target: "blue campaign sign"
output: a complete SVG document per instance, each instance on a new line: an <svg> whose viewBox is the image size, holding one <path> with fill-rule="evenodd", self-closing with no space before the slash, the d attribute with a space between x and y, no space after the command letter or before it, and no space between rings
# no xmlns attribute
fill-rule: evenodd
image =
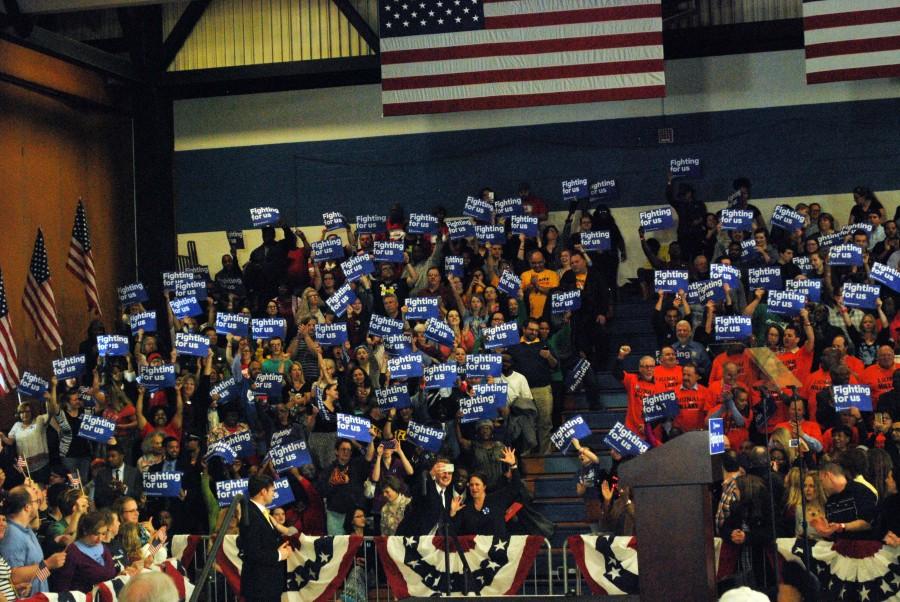
<svg viewBox="0 0 900 602"><path fill-rule="evenodd" d="M113 356L119 357L128 355L129 351L129 341L128 337L120 335L98 335L97 340L98 354L100 357Z"/></svg>
<svg viewBox="0 0 900 602"><path fill-rule="evenodd" d="M493 219L493 207L489 202L478 197L468 196L465 202L463 211L463 215L473 218L479 222L490 223Z"/></svg>
<svg viewBox="0 0 900 602"><path fill-rule="evenodd" d="M175 336L175 349L178 354L199 357L207 357L209 350L209 337L199 334L191 334L179 332Z"/></svg>
<svg viewBox="0 0 900 602"><path fill-rule="evenodd" d="M494 209L497 216L502 217L507 217L525 214L521 197L516 196L514 197L509 197L496 201L494 205Z"/></svg>
<svg viewBox="0 0 900 602"><path fill-rule="evenodd" d="M375 270L370 254L356 255L339 264L347 282L353 282L360 279L364 275L372 274Z"/></svg>
<svg viewBox="0 0 900 602"><path fill-rule="evenodd" d="M591 429L581 415L577 415L563 423L551 436L551 442L557 449L562 450L566 449L570 444L573 439L582 439L591 435Z"/></svg>
<svg viewBox="0 0 900 602"><path fill-rule="evenodd" d="M259 227L273 225L277 223L280 219L280 213L279 209L271 207L258 207L250 209L251 222L254 227Z"/></svg>
<svg viewBox="0 0 900 602"><path fill-rule="evenodd" d="M669 170L671 171L673 177L678 178L698 179L702 178L702 171L701 162L698 157L683 157L670 160Z"/></svg>
<svg viewBox="0 0 900 602"><path fill-rule="evenodd" d="M741 274L739 269L731 265L715 263L710 265L710 278L714 280L721 280L723 284L727 284L732 288L736 282L740 281Z"/></svg>
<svg viewBox="0 0 900 602"><path fill-rule="evenodd" d="M17 386L17 390L21 395L34 398L41 399L49 388L49 382L46 380L32 373L26 371L21 374L20 380Z"/></svg>
<svg viewBox="0 0 900 602"><path fill-rule="evenodd" d="M715 455L725 453L725 439L724 418L710 418L708 422L709 442L710 455Z"/></svg>
<svg viewBox="0 0 900 602"><path fill-rule="evenodd" d="M562 196L564 201L569 200L577 200L589 198L588 178L573 178L571 179L563 180L561 183Z"/></svg>
<svg viewBox="0 0 900 602"><path fill-rule="evenodd" d="M243 458L254 455L256 451L252 433L249 429L228 435L218 440L230 446L236 452L238 456Z"/></svg>
<svg viewBox="0 0 900 602"><path fill-rule="evenodd" d="M505 382L497 382L493 383L483 383L472 385L472 391L475 396L482 396L491 398L494 404L498 409L506 407L508 404L509 384Z"/></svg>
<svg viewBox="0 0 900 602"><path fill-rule="evenodd" d="M863 266L863 260L862 249L858 246L854 244L838 244L830 247L828 252L829 262L832 266Z"/></svg>
<svg viewBox="0 0 900 602"><path fill-rule="evenodd" d="M216 441L208 447L205 457L206 461L214 457L218 457L222 459L224 465L229 466L234 462L237 456L233 448L227 444Z"/></svg>
<svg viewBox="0 0 900 602"><path fill-rule="evenodd" d="M284 428L272 432L270 439L270 449L279 446L284 445L288 443L304 441L304 433L297 423L290 423L290 425Z"/></svg>
<svg viewBox="0 0 900 602"><path fill-rule="evenodd" d="M492 354L471 354L466 357L465 373L468 378L481 377L499 377L502 372L502 356L493 352Z"/></svg>
<svg viewBox="0 0 900 602"><path fill-rule="evenodd" d="M486 419L493 419L497 417L497 408L492 397L476 395L472 397L462 397L459 402L459 411L461 415L460 422L464 424Z"/></svg>
<svg viewBox="0 0 900 602"><path fill-rule="evenodd" d="M502 225L476 224L475 229L475 237L480 243L487 244L504 244L506 240L506 236Z"/></svg>
<svg viewBox="0 0 900 602"><path fill-rule="evenodd" d="M186 298L193 297L200 301L204 301L208 299L207 284L205 280L194 280L190 281L179 281L175 283L175 294L177 298Z"/></svg>
<svg viewBox="0 0 900 602"><path fill-rule="evenodd" d="M581 308L581 289L577 289L569 291L554 291L551 295L551 314L562 314L567 312L576 311Z"/></svg>
<svg viewBox="0 0 900 602"><path fill-rule="evenodd" d="M742 340L750 337L752 333L752 321L751 316L735 315L731 316L715 316L714 327L715 339L718 341Z"/></svg>
<svg viewBox="0 0 900 602"><path fill-rule="evenodd" d="M370 335L384 338L390 335L399 335L403 333L404 326L403 321L391 318L377 314L373 314L370 319L368 332Z"/></svg>
<svg viewBox="0 0 900 602"><path fill-rule="evenodd" d="M460 256L451 256L453 255L444 257L444 266L445 274L460 277L464 276L464 258Z"/></svg>
<svg viewBox="0 0 900 602"><path fill-rule="evenodd" d="M784 289L781 275L781 271L779 267L761 267L759 268L750 268L748 271L749 289L754 290L760 288L770 291L776 291Z"/></svg>
<svg viewBox="0 0 900 602"><path fill-rule="evenodd" d="M657 231L670 229L674 227L674 215L672 207L662 207L654 209L640 212L639 217L640 225L645 232Z"/></svg>
<svg viewBox="0 0 900 602"><path fill-rule="evenodd" d="M254 380L252 392L254 396L266 396L270 403L281 399L284 383L284 378L282 374L278 373L258 373Z"/></svg>
<svg viewBox="0 0 900 602"><path fill-rule="evenodd" d="M817 303L821 302L821 293L822 281L817 279L806 279L800 280L790 279L785 282L786 287L786 291L797 292L805 296L808 302Z"/></svg>
<svg viewBox="0 0 900 602"><path fill-rule="evenodd" d="M138 383L150 390L155 390L174 387L176 382L175 366L170 364L159 366L145 366L141 367L138 379Z"/></svg>
<svg viewBox="0 0 900 602"><path fill-rule="evenodd" d="M315 324L315 339L318 344L326 347L343 345L348 339L347 324L343 322L336 323Z"/></svg>
<svg viewBox="0 0 900 602"><path fill-rule="evenodd" d="M371 423L368 418L351 414L337 413L337 437L355 440L362 443L368 443L372 437L370 431Z"/></svg>
<svg viewBox="0 0 900 602"><path fill-rule="evenodd" d="M722 230L751 231L753 228L753 210L731 209L723 209L721 212L720 223Z"/></svg>
<svg viewBox="0 0 900 602"><path fill-rule="evenodd" d="M832 389L835 406L836 411L841 412L855 407L862 412L870 412L873 410L872 406L871 391L869 385L851 384L845 385L833 385Z"/></svg>
<svg viewBox="0 0 900 602"><path fill-rule="evenodd" d="M518 325L516 321L512 321L492 327L487 327L483 329L484 347L487 349L492 349L500 347L509 347L519 344L520 340Z"/></svg>
<svg viewBox="0 0 900 602"><path fill-rule="evenodd" d="M242 278L238 277L227 277L223 278L216 279L216 285L221 291L241 296L245 295L245 287Z"/></svg>
<svg viewBox="0 0 900 602"><path fill-rule="evenodd" d="M283 478L275 481L274 483L275 487L273 501L266 507L269 509L285 506L294 502L295 500L293 491L287 478Z"/></svg>
<svg viewBox="0 0 900 602"><path fill-rule="evenodd" d="M137 334L139 330L143 330L145 333L156 332L157 326L156 311L149 311L133 314L130 317L130 321L132 334Z"/></svg>
<svg viewBox="0 0 900 602"><path fill-rule="evenodd" d="M806 296L802 293L791 291L783 291L773 290L768 292L767 306L767 310L771 313L788 316L792 317L798 315L805 305L806 301Z"/></svg>
<svg viewBox="0 0 900 602"><path fill-rule="evenodd" d="M411 400L407 385L405 383L380 389L376 389L375 393L377 405L383 410L396 409L402 409L411 406Z"/></svg>
<svg viewBox="0 0 900 602"><path fill-rule="evenodd" d="M652 422L663 419L674 418L679 413L679 408L676 395L674 391L666 391L658 394L648 396L643 399L643 404L644 420L647 422Z"/></svg>
<svg viewBox="0 0 900 602"><path fill-rule="evenodd" d="M342 213L335 211L332 211L323 213L322 217L324 226L327 231L332 231L344 229L346 228L347 224L345 217Z"/></svg>
<svg viewBox="0 0 900 602"><path fill-rule="evenodd" d="M221 381L210 388L209 392L211 399L213 395L218 395L217 403L221 405L226 403L237 397L241 391L241 387L234 376L232 376L227 379Z"/></svg>
<svg viewBox="0 0 900 602"><path fill-rule="evenodd" d="M430 389L451 388L455 385L458 374L457 371L457 363L435 364L428 365L424 370L425 389Z"/></svg>
<svg viewBox="0 0 900 602"><path fill-rule="evenodd" d="M176 471L161 471L157 472L143 472L143 493L149 497L169 497L178 498L182 488L182 479L183 473Z"/></svg>
<svg viewBox="0 0 900 602"><path fill-rule="evenodd" d="M72 378L78 378L84 373L86 365L86 359L84 354L76 355L52 360L52 366L53 372L59 381L61 381Z"/></svg>
<svg viewBox="0 0 900 602"><path fill-rule="evenodd" d="M191 273L196 281L209 282L212 280L209 269L209 266L205 265L198 265L196 266L192 266L185 268L185 271Z"/></svg>
<svg viewBox="0 0 900 602"><path fill-rule="evenodd" d="M196 297L177 297L169 301L170 306L175 317L181 319L201 315L203 312Z"/></svg>
<svg viewBox="0 0 900 602"><path fill-rule="evenodd" d="M283 339L285 338L287 322L284 318L253 318L251 321L251 327L252 337L257 340L267 340L276 337Z"/></svg>
<svg viewBox="0 0 900 602"><path fill-rule="evenodd" d="M394 356L407 354L412 352L412 340L411 335L403 333L398 334L390 334L383 337L383 343L388 355Z"/></svg>
<svg viewBox="0 0 900 602"><path fill-rule="evenodd" d="M511 232L515 234L523 234L527 237L532 238L536 238L538 234L538 216L522 215L514 215L510 217L511 223Z"/></svg>
<svg viewBox="0 0 900 602"><path fill-rule="evenodd" d="M424 369L422 357L420 353L410 353L410 354L388 358L388 370L392 379L403 379L423 376Z"/></svg>
<svg viewBox="0 0 900 602"><path fill-rule="evenodd" d="M803 215L783 205L779 205L775 207L771 220L771 225L786 231L792 232L805 227L805 219Z"/></svg>
<svg viewBox="0 0 900 602"><path fill-rule="evenodd" d="M439 317L439 307L438 309L439 299L436 297L408 297L406 301L406 318L410 320L426 320Z"/></svg>
<svg viewBox="0 0 900 602"><path fill-rule="evenodd" d="M590 183L589 198L592 203L597 203L606 200L613 200L619 197L617 182L615 179L605 179Z"/></svg>
<svg viewBox="0 0 900 602"><path fill-rule="evenodd" d="M574 392L578 389L588 372L592 367L589 361L584 358L579 358L575 365L569 370L567 372L564 379L564 385L567 391Z"/></svg>
<svg viewBox="0 0 900 602"><path fill-rule="evenodd" d="M139 282L127 285L118 288L118 295L121 305L128 305L147 302L149 300L149 296L143 284Z"/></svg>
<svg viewBox="0 0 900 602"><path fill-rule="evenodd" d="M741 258L748 259L755 256L759 254L758 248L754 239L749 239L741 241Z"/></svg>
<svg viewBox="0 0 900 602"><path fill-rule="evenodd" d="M175 290L175 287L178 282L190 282L194 280L194 275L189 272L184 271L182 272L167 272L162 273L163 290Z"/></svg>
<svg viewBox="0 0 900 602"><path fill-rule="evenodd" d="M81 424L77 435L82 438L101 443L107 443L114 434L116 423L103 417L85 413L82 418Z"/></svg>
<svg viewBox="0 0 900 602"><path fill-rule="evenodd" d="M654 285L657 292L675 293L688 290L688 271L684 270L654 270Z"/></svg>
<svg viewBox="0 0 900 602"><path fill-rule="evenodd" d="M715 302L721 302L725 300L724 285L723 280L705 280L696 282L689 283L687 294L688 303L702 305L711 300Z"/></svg>
<svg viewBox="0 0 900 602"><path fill-rule="evenodd" d="M317 262L326 261L330 260L335 261L345 258L345 253L342 240L335 236L324 240L312 242L312 248L313 260Z"/></svg>
<svg viewBox="0 0 900 602"><path fill-rule="evenodd" d="M375 261L381 262L402 263L404 259L404 247L402 241L380 241L376 240L374 243L374 257Z"/></svg>
<svg viewBox="0 0 900 602"><path fill-rule="evenodd" d="M412 234L436 234L438 230L439 222L437 215L425 213L410 213L407 226L407 233Z"/></svg>
<svg viewBox="0 0 900 602"><path fill-rule="evenodd" d="M511 297L517 297L521 288L521 278L509 270L503 272L497 286L498 291L506 294Z"/></svg>
<svg viewBox="0 0 900 602"><path fill-rule="evenodd" d="M580 233L580 243L585 251L597 251L599 252L612 250L611 235L610 231L588 231Z"/></svg>
<svg viewBox="0 0 900 602"><path fill-rule="evenodd" d="M407 441L421 448L434 453L440 452L446 433L441 429L421 424L411 420L408 425L407 430Z"/></svg>
<svg viewBox="0 0 900 602"><path fill-rule="evenodd" d="M376 234L386 232L387 216L379 215L357 215L356 220L357 234Z"/></svg>
<svg viewBox="0 0 900 602"><path fill-rule="evenodd" d="M621 422L617 422L603 440L603 444L615 450L623 456L636 456L644 453L650 449L650 445L633 432L624 426Z"/></svg>
<svg viewBox="0 0 900 602"><path fill-rule="evenodd" d="M244 240L244 235L243 230L230 230L225 232L226 233L230 248L239 249L245 249Z"/></svg>
<svg viewBox="0 0 900 602"><path fill-rule="evenodd" d="M895 292L900 292L900 271L881 263L875 262L870 271L870 277L874 280L886 286Z"/></svg>
<svg viewBox="0 0 900 602"><path fill-rule="evenodd" d="M801 273L807 276L813 276L815 271L811 264L809 256L797 256L792 259L792 263L799 269L801 270Z"/></svg>
<svg viewBox="0 0 900 602"><path fill-rule="evenodd" d="M426 328L424 334L425 338L442 345L452 348L454 344L455 338L452 328L445 322L436 318L431 318L426 324Z"/></svg>
<svg viewBox="0 0 900 602"><path fill-rule="evenodd" d="M349 306L355 302L357 298L349 283L346 283L337 289L333 295L326 299L326 303L330 309L334 312L337 317L343 316Z"/></svg>
<svg viewBox="0 0 900 602"><path fill-rule="evenodd" d="M475 225L472 219L468 218L460 218L445 221L448 228L449 238L452 240L456 240L468 237L475 237Z"/></svg>
<svg viewBox="0 0 900 602"><path fill-rule="evenodd" d="M844 306L850 308L871 309L875 309L877 305L877 300L880 294L880 285L857 284L859 283L846 282L842 288Z"/></svg>
<svg viewBox="0 0 900 602"><path fill-rule="evenodd" d="M219 507L223 508L229 506L233 501L236 495L240 493L246 497L248 490L248 479L242 478L240 479L224 480L216 482L216 497Z"/></svg>
<svg viewBox="0 0 900 602"><path fill-rule="evenodd" d="M274 446L269 450L269 454L277 473L285 472L291 468L299 468L313 463L307 445L307 441L293 441L280 445Z"/></svg>
<svg viewBox="0 0 900 602"><path fill-rule="evenodd" d="M243 338L249 337L250 321L250 316L242 314L222 313L216 313L215 331L219 334L229 334Z"/></svg>
<svg viewBox="0 0 900 602"><path fill-rule="evenodd" d="M845 236L841 231L818 237L818 241L820 248L824 249L843 242Z"/></svg>

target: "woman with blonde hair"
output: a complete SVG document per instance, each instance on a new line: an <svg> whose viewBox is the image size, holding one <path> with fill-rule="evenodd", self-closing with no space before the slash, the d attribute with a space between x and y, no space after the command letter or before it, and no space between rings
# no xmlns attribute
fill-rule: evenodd
<svg viewBox="0 0 900 602"><path fill-rule="evenodd" d="M785 456L785 468L793 466L798 454L798 447L791 447L791 442L792 436L788 429L783 427L777 427L769 436L769 450L780 450ZM805 442L801 439L800 444L805 446ZM780 470L776 469L784 474L787 470Z"/></svg>
<svg viewBox="0 0 900 602"><path fill-rule="evenodd" d="M825 508L826 497L817 472L812 470L806 473L802 487L800 481L800 467L795 467L790 470L786 479L785 504L785 511L786 519L793 515L793 536L802 537L803 530L802 523L802 505L805 498L808 533L809 538L816 540L824 539L822 535L814 528L812 519L825 516Z"/></svg>

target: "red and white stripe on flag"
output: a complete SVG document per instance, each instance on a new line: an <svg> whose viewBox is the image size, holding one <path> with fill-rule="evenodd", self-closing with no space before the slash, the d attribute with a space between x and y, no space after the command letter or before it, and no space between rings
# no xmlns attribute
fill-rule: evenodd
<svg viewBox="0 0 900 602"><path fill-rule="evenodd" d="M32 322L38 336L47 346L52 351L63 345L56 310L55 299L51 285L49 265L43 232L39 228L27 277L25 290L22 302L25 310Z"/></svg>
<svg viewBox="0 0 900 602"><path fill-rule="evenodd" d="M172 580L178 592L179 600L185 600L190 598L193 592L194 586L185 576L185 571L176 560L168 560L161 563L152 565L149 569L144 569L144 572L160 571L166 573ZM130 579L126 574L96 585L92 591L94 602L118 602L118 596Z"/></svg>
<svg viewBox="0 0 900 602"><path fill-rule="evenodd" d="M73 227L66 266L68 270L80 280L84 286L88 305L88 309L96 309L100 313L99 295L96 282L96 276L92 251L92 247L85 210L82 201L80 199L76 209L76 215Z"/></svg>
<svg viewBox="0 0 900 602"><path fill-rule="evenodd" d="M21 599L17 602L94 602L94 598L92 593L84 593L76 591L75 592L53 593L46 593L36 594L28 598Z"/></svg>
<svg viewBox="0 0 900 602"><path fill-rule="evenodd" d="M383 115L387 116L509 108L665 97L661 1L655 0L380 0Z"/></svg>
<svg viewBox="0 0 900 602"><path fill-rule="evenodd" d="M19 381L19 372L17 362L17 348L13 337L11 323L9 317L9 310L2 273L0 271L0 395L10 392L15 388Z"/></svg>
<svg viewBox="0 0 900 602"><path fill-rule="evenodd" d="M807 84L900 76L900 0L816 0L803 2L803 17L806 57Z"/></svg>

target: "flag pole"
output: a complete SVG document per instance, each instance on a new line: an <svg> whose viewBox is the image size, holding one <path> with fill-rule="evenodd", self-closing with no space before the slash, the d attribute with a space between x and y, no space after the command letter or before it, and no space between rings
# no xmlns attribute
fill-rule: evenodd
<svg viewBox="0 0 900 602"><path fill-rule="evenodd" d="M80 475L80 471L77 467L76 470L76 474L79 482L79 486L81 490L82 495L86 495L85 492L83 483L82 479Z"/></svg>

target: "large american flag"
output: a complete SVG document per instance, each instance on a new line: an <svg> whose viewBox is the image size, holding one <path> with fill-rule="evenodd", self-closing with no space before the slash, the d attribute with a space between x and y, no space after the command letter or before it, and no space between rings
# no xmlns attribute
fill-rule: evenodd
<svg viewBox="0 0 900 602"><path fill-rule="evenodd" d="M101 313L90 237L83 203L79 199L72 234L66 267L72 273L84 284L89 309L96 309L98 315Z"/></svg>
<svg viewBox="0 0 900 602"><path fill-rule="evenodd" d="M63 344L56 312L55 300L50 281L50 273L46 248L42 231L39 228L32 257L23 299L23 306L34 326L39 339L44 341L51 351L55 350Z"/></svg>
<svg viewBox="0 0 900 602"><path fill-rule="evenodd" d="M9 314L9 310L2 273L0 271L0 394L5 394L12 391L19 382L19 373L17 363L17 349L13 338Z"/></svg>
<svg viewBox="0 0 900 602"><path fill-rule="evenodd" d="M808 84L875 78L900 77L900 0L817 0L803 2L803 17L806 54L806 71Z"/></svg>
<svg viewBox="0 0 900 602"><path fill-rule="evenodd" d="M380 0L380 16L383 112L385 116L492 109L659 97L665 96L661 0Z"/></svg>

